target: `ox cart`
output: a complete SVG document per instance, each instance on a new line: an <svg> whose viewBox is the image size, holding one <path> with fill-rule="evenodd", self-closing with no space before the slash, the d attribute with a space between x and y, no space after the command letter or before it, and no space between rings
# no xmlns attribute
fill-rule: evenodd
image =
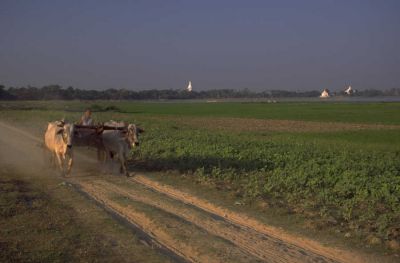
<svg viewBox="0 0 400 263"><path fill-rule="evenodd" d="M100 124L87 126L78 124L72 124L62 121L49 122L45 134L45 145L51 153L51 164L55 160L54 157L56 157L63 176L65 173L65 168L67 168L66 173L69 174L73 163L73 146L81 146L97 148L98 160L105 162L108 156L112 159L116 155L120 163L120 171L129 176L126 166L126 161L131 148L139 145L139 134L145 131L134 124L127 124L120 122L110 121L104 124Z"/></svg>
<svg viewBox="0 0 400 263"><path fill-rule="evenodd" d="M78 131L82 130L83 131L88 131L88 130L100 132L100 133L105 130L115 130L126 131L128 127L128 126L124 124L114 125L112 126L101 123L100 124L94 125L85 125L75 124L74 126Z"/></svg>
<svg viewBox="0 0 400 263"><path fill-rule="evenodd" d="M109 158L113 159L116 154L120 163L120 172L125 173L128 177L128 172L126 166L126 161L131 148L139 145L139 141L138 138L140 133L144 132L144 130L134 124L128 124L115 122L111 122L104 124L92 125L88 126L75 124L74 128L73 145L91 147L97 149L97 154L98 160L105 162Z"/></svg>
<svg viewBox="0 0 400 263"><path fill-rule="evenodd" d="M123 125L115 126L105 125L101 123L96 125L84 125L74 124L74 146L85 146L94 147L98 149L102 147L102 133L107 130L111 130L120 131L123 133L127 133L127 126Z"/></svg>

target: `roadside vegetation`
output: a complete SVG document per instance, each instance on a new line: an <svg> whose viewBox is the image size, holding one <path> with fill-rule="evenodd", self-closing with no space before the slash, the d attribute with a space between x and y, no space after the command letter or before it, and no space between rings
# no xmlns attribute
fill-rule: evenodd
<svg viewBox="0 0 400 263"><path fill-rule="evenodd" d="M215 104L195 103L156 104L152 103L99 103L103 110L93 113L99 122L111 119L140 123L145 129L140 149L132 152L135 161L131 164L136 169L144 169L148 171L177 171L196 183L213 186L220 190L235 193L239 203L247 204L262 200L272 208L282 208L316 222L322 227L338 226L346 237L357 236L372 245L383 245L398 251L400 244L400 118L400 103L335 104L317 103L281 103L273 104L219 103ZM56 104L45 102L40 110L26 111L21 104L7 104L10 109L0 111L0 119L29 126L40 134L40 129L47 121L65 117L71 120L78 120L79 111L88 106L78 102ZM244 118L260 119L293 120L291 129L271 130L266 124L265 129L247 127ZM373 125L382 124L379 128L370 127L345 129L332 129L300 130L308 123L304 121L318 122L322 126L328 122L349 124L360 123ZM209 118L211 123L214 117L225 118L240 117L240 122L246 129L228 129L223 121L209 125L203 120L204 125L182 119L182 115L192 119ZM31 103L31 109L40 104ZM57 111L47 111L54 106ZM110 111L104 110L113 105Z"/></svg>

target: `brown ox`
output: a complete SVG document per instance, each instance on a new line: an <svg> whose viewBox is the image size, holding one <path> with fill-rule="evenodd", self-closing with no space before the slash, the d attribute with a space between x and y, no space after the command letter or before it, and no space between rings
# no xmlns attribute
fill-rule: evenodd
<svg viewBox="0 0 400 263"><path fill-rule="evenodd" d="M60 169L63 176L70 173L72 166L73 162L72 141L74 130L74 125L72 124L61 122L52 122L47 124L48 126L44 138L46 147L51 153L51 163L54 163L54 158L56 158ZM66 172L65 174L65 165L67 165Z"/></svg>

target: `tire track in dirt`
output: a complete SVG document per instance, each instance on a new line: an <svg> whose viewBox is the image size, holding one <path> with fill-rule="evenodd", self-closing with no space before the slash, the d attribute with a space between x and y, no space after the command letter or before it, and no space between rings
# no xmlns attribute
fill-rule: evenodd
<svg viewBox="0 0 400 263"><path fill-rule="evenodd" d="M290 244L286 244L280 240L266 235L249 228L239 227L222 218L191 205L184 204L183 202L168 198L163 193L161 196L149 196L144 191L139 192L131 189L127 190L126 188L112 184L108 182L96 180L96 182L91 182L91 184L102 189L106 189L110 192L118 193L135 200L166 211L167 212L178 216L203 229L213 235L219 236L231 242L246 252L264 261L280 263L283 262L335 262L335 261L313 253L308 252L301 248ZM157 192L158 195L161 193Z"/></svg>
<svg viewBox="0 0 400 263"><path fill-rule="evenodd" d="M129 220L126 216L118 213L114 210L106 206L93 196L83 190L79 185L74 183L73 181L69 180L69 181L77 192L81 194L85 197L95 202L101 208L111 215L112 218L116 220L121 224L126 226L132 230L134 234L138 237L141 243L147 246L149 246L153 249L157 249L163 254L167 256L175 262L180 263L191 262L174 251L172 251L167 247L166 247L158 241L151 235L143 230L143 228Z"/></svg>
<svg viewBox="0 0 400 263"><path fill-rule="evenodd" d="M235 258L226 253L222 253L219 251L216 253L202 253L201 248L204 250L208 246L212 247L215 244L210 244L210 239L203 240L203 242L200 242L201 246L192 243L183 242L172 235L166 230L166 226L159 224L150 216L142 212L130 202L128 205L124 205L114 199L117 196L128 194L131 196L134 201L142 202L144 204L148 204L147 200L135 196L127 192L122 189L104 181L89 182L85 182L77 180L71 180L75 183L79 184L79 186L84 192L88 194L98 202L111 209L120 216L140 227L145 232L165 247L190 262L232 262ZM248 262L248 257L239 259L235 262ZM180 217L172 213L170 217ZM182 227L183 223L177 226ZM192 222L188 221L187 223L191 224ZM276 261L267 261L271 263ZM257 260L250 260L254 262Z"/></svg>
<svg viewBox="0 0 400 263"><path fill-rule="evenodd" d="M291 235L280 229L266 225L253 218L248 217L247 215L235 212L229 210L215 205L207 201L171 187L152 180L142 175L137 175L130 180L136 182L184 203L189 204L207 212L215 215L226 220L239 227L244 228L251 229L257 232L276 239L288 244L321 256L328 259L340 262L350 262L359 263L370 262L366 257L345 251L336 248L326 247L319 243L309 239Z"/></svg>
<svg viewBox="0 0 400 263"><path fill-rule="evenodd" d="M94 187L88 184L82 183L77 182L80 188L91 197L98 202L111 209L115 213L124 218L141 229L146 233L165 247L176 254L190 262L199 262L193 257L188 255L189 253L184 254L180 251L190 251L190 246L189 248L182 244L184 246L174 246L170 244L169 240L173 240L170 236L157 226L153 224L151 220L143 213L138 212L132 207L128 209L114 201L106 197L108 193L106 193L103 189ZM195 253L191 252L191 254L197 255ZM180 250L176 248L180 248Z"/></svg>

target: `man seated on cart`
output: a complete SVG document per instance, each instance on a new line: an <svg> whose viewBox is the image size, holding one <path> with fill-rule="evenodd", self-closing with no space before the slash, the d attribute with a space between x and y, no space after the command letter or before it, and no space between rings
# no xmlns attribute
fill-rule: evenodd
<svg viewBox="0 0 400 263"><path fill-rule="evenodd" d="M82 116L78 124L85 126L89 126L93 125L93 119L91 117L91 111L90 109L86 109L86 110Z"/></svg>
<svg viewBox="0 0 400 263"><path fill-rule="evenodd" d="M97 126L95 125L91 116L91 111L88 107L88 109L86 109L84 113L78 122L75 130L74 145L79 146L85 146L98 148L102 146L102 140L101 135L103 131L103 127L101 126Z"/></svg>

